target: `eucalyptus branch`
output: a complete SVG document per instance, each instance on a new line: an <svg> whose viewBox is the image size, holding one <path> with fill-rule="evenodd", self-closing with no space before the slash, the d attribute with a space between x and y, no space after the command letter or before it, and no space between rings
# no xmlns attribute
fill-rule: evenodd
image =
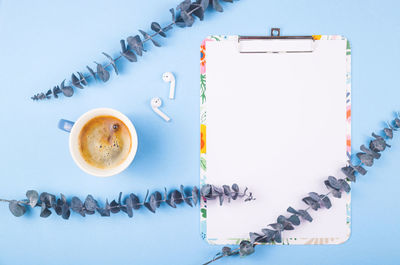
<svg viewBox="0 0 400 265"><path fill-rule="evenodd" d="M111 65L117 76L119 72L116 62L122 58L126 59L130 62L137 62L137 56L141 57L146 50L144 48L144 44L150 40L154 46L161 47L160 43L153 38L159 35L165 38L167 37L166 32L172 29L175 25L179 27L191 27L195 21L194 15L202 21L204 18L204 14L210 4L217 12L223 12L223 9L218 0L197 0L192 2L191 0L183 0L175 9L171 7L172 22L162 28L158 22L151 22L151 28L155 33L149 34L142 30L139 30L143 38L143 39L138 35L126 37L127 46L124 39L120 40L121 50L120 55L116 56L115 58L104 52L103 55L108 59L108 63L100 63L94 62L96 67L96 72L91 66L85 66L89 73L83 73L79 71L72 73L71 78L66 84L66 78L62 82L46 92L38 93L32 96L31 99L38 100L50 99L51 97L58 98L58 95L62 93L64 96L69 97L73 96L74 92L74 88L84 89L88 84L90 80L95 80L99 79L104 82L108 81L110 77L110 73L108 69ZM233 0L222 0L226 2L233 2Z"/></svg>
<svg viewBox="0 0 400 265"><path fill-rule="evenodd" d="M242 240L238 248L233 250L229 247L225 246L213 259L203 264L205 265L209 264L224 257L236 255L245 256L252 254L255 250L256 245L268 243L282 243L282 232L286 230L294 230L296 226L300 225L301 220L311 222L314 220L308 212L311 209L315 211L321 208L329 209L332 205L329 198L331 194L335 198L341 198L343 192L350 192L350 182L356 182L356 178L361 175L365 175L367 171L364 167L372 167L375 161L381 157L381 152L385 151L387 147L392 147L385 141L393 139L393 132L400 129L400 114L396 113L396 118L387 124L380 134L372 133L372 138L369 143L368 148L364 145L360 146L361 152L356 153L354 159L358 160L357 165L353 165L351 156L347 165L341 168L341 170L345 177L340 179L330 176L323 182L329 191L324 194L319 194L315 192L311 192L301 200L309 206L302 210L296 210L292 207L288 207L287 212L292 214L288 217L281 215L278 217L276 223L272 223L267 226L271 227L262 229L262 233L249 232L250 240Z"/></svg>
<svg viewBox="0 0 400 265"><path fill-rule="evenodd" d="M84 201L75 196L68 200L65 195L61 194L59 198L52 194L45 192L40 194L34 190L27 191L25 200L16 200L0 199L0 202L8 202L10 211L13 215L17 217L24 215L29 208L41 207L40 217L47 218L52 214L51 208L64 219L69 219L71 211L78 213L83 217L94 214L97 212L102 216L110 216L111 213L115 214L121 211L126 213L129 217L133 217L133 210L137 210L143 207L154 213L164 203L175 209L178 204L185 203L191 207L196 206L201 195L204 200L213 200L219 198L220 204L224 203L224 197L229 203L231 199L241 198L246 202L254 199L251 192L248 195L246 187L242 193L237 184L232 184L232 189L229 193L222 190L228 191L229 186L223 184L222 188L210 184L206 184L201 188L200 192L196 186L187 191L182 184L179 190L175 189L168 193L165 187L163 193L156 191L151 194L147 191L144 199L142 200L136 195L132 193L122 198L122 192L120 192L117 200L112 200L110 204L107 198L104 206L102 208L92 195L88 195Z"/></svg>

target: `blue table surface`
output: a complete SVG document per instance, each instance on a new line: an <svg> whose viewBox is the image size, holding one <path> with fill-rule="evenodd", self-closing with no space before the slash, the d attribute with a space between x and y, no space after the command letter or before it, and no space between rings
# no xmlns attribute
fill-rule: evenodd
<svg viewBox="0 0 400 265"><path fill-rule="evenodd" d="M177 188L181 184L190 186L199 184L199 44L208 34L264 35L271 27L281 27L283 35L340 34L349 38L352 48L352 117L353 151L370 139L370 132L382 129L385 120L392 119L400 104L399 70L400 52L400 3L394 0L368 1L242 0L233 4L223 3L224 14L209 10L204 21L196 21L192 28L176 28L168 33L168 38L160 40L162 48L148 46L148 51L136 64L122 63L120 76L113 74L106 84L95 83L83 90L78 90L72 98L63 97L41 102L33 102L29 97L35 93L45 91L66 78L74 71L84 71L87 64L93 67L92 61L106 62L103 51L116 56L119 52L119 39L138 33L138 29L149 30L151 22L156 21L163 25L170 21L169 8L177 6L178 0L116 1L27 1L2 0L0 4L0 131L1 141L0 164L1 173L0 198L23 199L28 189L82 197L92 193L102 204L106 198L115 199L119 192L135 192L143 197L147 189ZM206 261L219 251L220 246L211 246L201 239L199 232L199 210L185 206L174 209L162 207L155 215L145 210L138 211L132 220L121 213L105 219L98 215L82 218L74 213L67 222L54 214L46 219L40 218L38 208L19 219L9 214L8 205L3 202L0 206L0 264L199 264ZM352 189L352 233L350 239L342 245L302 246L258 246L254 255L244 258L228 257L215 264L399 264L400 217L398 192L400 184L399 171L400 141L396 136L390 148L364 178L360 178ZM74 120L86 111L98 107L110 107L121 111L131 118L137 128L140 145L134 162L125 172L110 178L98 178L85 174L73 162L68 149L68 134L56 128L59 118ZM164 98L163 110L172 117L172 123L165 123L150 110L149 101L154 95ZM160 78L164 71L174 71L177 81L176 100L167 100L168 86ZM318 223L318 213L314 213L314 221Z"/></svg>

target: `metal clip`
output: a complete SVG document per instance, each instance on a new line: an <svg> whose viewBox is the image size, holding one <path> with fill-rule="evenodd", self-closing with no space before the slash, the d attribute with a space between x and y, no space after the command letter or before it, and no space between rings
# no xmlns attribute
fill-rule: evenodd
<svg viewBox="0 0 400 265"><path fill-rule="evenodd" d="M239 52L242 53L308 53L314 51L314 46L315 42L312 36L281 36L280 28L271 28L270 36L238 36Z"/></svg>

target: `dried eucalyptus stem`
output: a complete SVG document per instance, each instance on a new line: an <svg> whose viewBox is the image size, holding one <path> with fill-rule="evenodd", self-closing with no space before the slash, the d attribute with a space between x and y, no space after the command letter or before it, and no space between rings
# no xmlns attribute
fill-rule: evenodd
<svg viewBox="0 0 400 265"><path fill-rule="evenodd" d="M314 220L308 212L311 209L315 211L321 208L329 209L332 205L329 197L341 198L342 192L350 192L350 187L349 182L356 182L357 176L366 175L367 171L363 166L372 167L375 161L381 157L381 152L385 151L387 147L392 147L385 141L393 139L393 132L400 129L400 115L397 111L395 119L387 123L387 127L384 128L380 134L372 133L372 138L369 143L368 148L364 145L360 146L361 152L356 153L355 157L351 157L347 165L341 168L341 170L345 177L340 179L330 176L323 182L329 191L324 194L319 194L315 192L311 192L301 200L309 207L301 210L296 210L289 206L287 212L292 214L288 217L281 215L278 217L276 222L268 225L271 228L263 228L261 233L249 232L250 240L242 240L238 248L232 249L226 246L209 261L203 264L205 265L209 264L224 257L236 255L245 256L254 253L256 245L268 243L282 243L282 232L286 230L294 230L294 227L300 225L301 220L311 222ZM352 158L357 161L357 166L352 163Z"/></svg>
<svg viewBox="0 0 400 265"><path fill-rule="evenodd" d="M95 72L91 66L85 66L89 73L85 74L79 71L72 73L70 81L66 85L66 79L46 92L38 93L30 98L34 100L39 100L50 99L51 97L58 98L58 95L62 93L67 97L73 96L74 92L74 87L82 89L87 86L90 79L95 80L99 79L104 82L108 81L110 77L109 67L112 66L116 75L119 73L116 62L122 58L126 59L130 62L137 62L137 55L142 56L145 51L144 46L146 42L151 41L155 47L161 47L160 43L153 38L159 35L165 38L167 37L166 32L175 26L182 27L191 27L195 21L194 15L202 21L204 18L204 14L208 7L211 6L218 12L223 12L223 9L218 0L197 0L192 2L191 0L185 0L178 5L176 9L172 8L170 10L172 17L172 22L162 28L158 22L151 22L151 28L155 33L149 34L142 30L139 31L143 37L143 39L138 35L126 37L127 46L124 39L120 40L121 50L120 55L114 58L105 52L102 54L110 61L106 64L94 62L96 69ZM225 2L229 2L233 3L233 0L222 0Z"/></svg>
<svg viewBox="0 0 400 265"><path fill-rule="evenodd" d="M247 187L241 193L237 184L232 185L233 192L228 193L222 192L230 187L224 184L222 188L209 184L202 186L200 193L196 186L190 189L190 192L185 192L185 188L182 184L179 190L175 189L168 193L165 187L163 193L156 191L150 195L148 189L143 201L136 195L132 193L126 196L123 200L121 191L117 200L114 200L109 203L107 198L104 207L101 207L91 194L83 201L74 195L69 202L65 196L61 193L59 198L52 194L45 192L40 194L34 190L27 190L26 195L27 199L17 201L17 200L0 199L0 202L7 202L9 205L9 209L12 214L17 217L23 216L29 208L41 207L41 211L40 216L44 218L49 217L52 213L51 208L58 215L67 220L70 216L71 210L79 214L83 217L97 213L104 217L108 217L111 213L115 214L121 211L126 213L129 217L133 217L133 210L137 210L144 206L154 214L163 202L173 208L184 202L191 207L196 206L199 199L199 193L204 199L211 200L215 200L218 196L221 206L225 197L229 203L231 199L243 198L245 202L254 199L251 192L247 195Z"/></svg>

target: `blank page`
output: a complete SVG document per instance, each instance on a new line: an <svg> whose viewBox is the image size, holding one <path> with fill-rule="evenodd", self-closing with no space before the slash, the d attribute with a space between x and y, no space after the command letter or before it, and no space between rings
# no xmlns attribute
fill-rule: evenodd
<svg viewBox="0 0 400 265"><path fill-rule="evenodd" d="M238 37L225 37L218 41L205 41L205 60L206 98L201 107L202 121L206 126L206 153L204 157L207 169L201 171L202 182L217 185L237 183L241 188L247 187L253 193L256 200L251 202L235 201L219 206L218 200L207 202L207 213L202 230L208 242L214 244L234 244L249 237L249 232L261 233L261 229L274 222L279 215L290 216L286 211L289 205L297 209L308 208L301 200L309 192L313 191L324 194L328 191L323 182L328 176L343 177L340 168L345 165L348 158L346 142L350 134L348 121L346 117L346 97L346 93L350 90L349 75L350 56L346 54L347 40L341 37L337 39L315 40L314 51L310 53L238 53ZM341 199L330 198L333 205L331 209L308 210L314 219L311 223L304 221L292 231L284 231L282 235L284 244L314 244L341 243L347 240L350 234L350 224L349 213L350 195L343 193Z"/></svg>

